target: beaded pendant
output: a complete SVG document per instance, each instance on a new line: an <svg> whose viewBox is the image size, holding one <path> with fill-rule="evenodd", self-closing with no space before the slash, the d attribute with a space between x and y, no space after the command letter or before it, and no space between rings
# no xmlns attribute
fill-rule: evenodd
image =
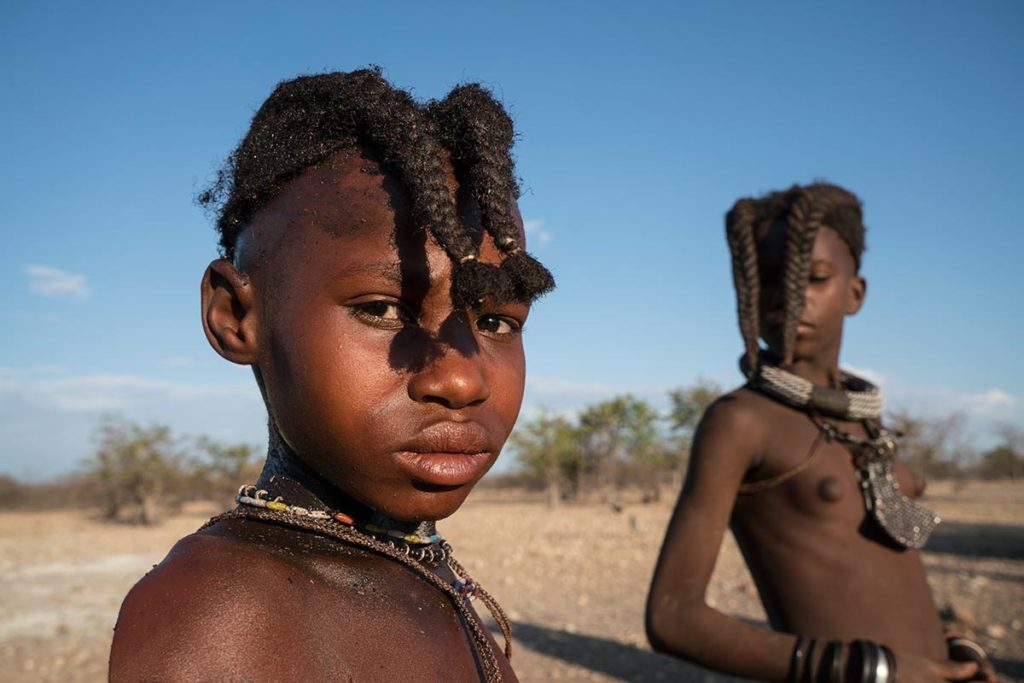
<svg viewBox="0 0 1024 683"><path fill-rule="evenodd" d="M860 484L866 508L890 538L905 547L919 549L924 546L941 519L930 509L909 499L900 489L893 465L897 445L888 432L882 430L879 435L867 444L875 450L873 457L868 456L859 468Z"/></svg>
<svg viewBox="0 0 1024 683"><path fill-rule="evenodd" d="M815 421L830 440L838 440L853 454L860 481L860 485L866 509L890 539L906 548L920 549L926 544L930 536L941 520L932 510L908 498L901 490L895 472L894 464L897 447L892 435L886 429L880 429L868 440L861 439L840 430L830 423Z"/></svg>

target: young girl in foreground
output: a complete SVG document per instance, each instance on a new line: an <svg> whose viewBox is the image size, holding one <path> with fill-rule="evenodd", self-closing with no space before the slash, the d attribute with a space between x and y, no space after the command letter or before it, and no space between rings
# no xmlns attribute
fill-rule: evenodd
<svg viewBox="0 0 1024 683"><path fill-rule="evenodd" d="M281 84L261 107L214 188L199 199L218 208L223 258L210 263L202 283L203 324L211 346L228 361L251 366L268 410L270 438L266 464L258 483L240 488L237 507L183 540L129 593L120 612L111 655L112 680L516 680L508 662L510 630L501 609L456 561L434 522L452 514L494 462L519 413L525 370L521 333L531 302L554 286L550 273L524 251L511 158L512 122L487 91L473 85L456 88L443 101L420 105L371 70L302 77ZM505 634L504 654L486 631L469 601L476 597L487 606Z"/></svg>
<svg viewBox="0 0 1024 683"><path fill-rule="evenodd" d="M892 436L881 424L882 396L871 384L838 369L844 319L861 309L867 282L858 274L864 242L861 205L854 195L834 185L816 184L738 201L725 219L746 353L741 363L748 383L717 401L704 415L695 438L686 482L669 526L648 599L647 628L653 647L729 674L772 681L874 683L981 679L994 681L994 674L977 646L961 638L946 643L918 551L939 519L910 499L919 496L924 485L898 460ZM745 557L774 632L716 612L703 599L726 526L730 524ZM981 662L955 662L975 656Z"/></svg>

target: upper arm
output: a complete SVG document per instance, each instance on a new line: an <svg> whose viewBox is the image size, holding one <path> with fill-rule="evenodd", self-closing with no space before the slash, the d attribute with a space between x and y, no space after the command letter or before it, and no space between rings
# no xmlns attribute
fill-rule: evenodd
<svg viewBox="0 0 1024 683"><path fill-rule="evenodd" d="M713 404L701 421L694 438L686 480L670 521L653 580L648 607L649 612L664 602L673 614L681 602L702 601L730 518L738 489L746 473L756 462L760 440L757 417L750 407L731 394Z"/></svg>
<svg viewBox="0 0 1024 683"><path fill-rule="evenodd" d="M239 552L221 539L193 538L177 546L170 556L139 582L126 597L119 614L110 658L110 681L169 680L240 680L260 671L260 677L293 677L303 661L323 664L323 653L310 652L308 657L277 657L280 652L300 653L316 644L292 638L296 609L302 612L304 599L290 569L279 563ZM337 662L337 671L344 671L343 663Z"/></svg>

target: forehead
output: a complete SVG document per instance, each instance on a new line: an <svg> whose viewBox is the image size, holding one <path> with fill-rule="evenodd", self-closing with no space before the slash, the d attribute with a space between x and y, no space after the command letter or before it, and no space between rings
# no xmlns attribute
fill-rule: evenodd
<svg viewBox="0 0 1024 683"><path fill-rule="evenodd" d="M788 224L784 219L762 227L758 232L757 238L758 259L763 269L771 270L784 267L786 256ZM817 232L812 250L812 261L827 261L837 265L848 266L852 270L854 266L853 257L847 244L833 228L823 225Z"/></svg>
<svg viewBox="0 0 1024 683"><path fill-rule="evenodd" d="M240 237L240 249L249 253L255 245L263 260L287 244L312 231L321 231L333 236L354 236L387 229L393 232L408 222L408 193L393 177L383 172L378 162L358 150L341 150L288 182L276 198L257 213Z"/></svg>
<svg viewBox="0 0 1024 683"><path fill-rule="evenodd" d="M415 224L412 217L412 200L406 187L393 174L386 171L374 155L361 148L339 150L287 183L275 199L257 212L253 219L240 234L236 248L236 263L244 270L252 270L277 255L280 250L304 235L321 232L341 239L385 232L393 239L412 232L422 239L427 227ZM479 205L468 187L460 186L450 159L446 158L441 161L445 172L450 199L455 203L459 225L484 252L489 252L492 240L484 238ZM523 223L515 197L509 196L513 220L518 228L520 245L526 244Z"/></svg>
<svg viewBox="0 0 1024 683"><path fill-rule="evenodd" d="M333 260L340 256L349 262L358 254L374 257L383 250L404 260L406 256L422 253L425 242L435 243L424 226L417 225L412 217L412 202L408 190L393 174L385 171L373 155L359 149L339 151L289 182L275 199L258 213L240 236L236 250L238 264L243 271L253 272L270 262L280 262L284 268L293 268L298 262L310 268L313 261ZM483 237L479 206L467 188L460 187L450 162L445 158L449 196L456 203L459 224L479 246L483 260L501 260L491 240ZM522 236L522 222L515 202L511 199L514 217Z"/></svg>

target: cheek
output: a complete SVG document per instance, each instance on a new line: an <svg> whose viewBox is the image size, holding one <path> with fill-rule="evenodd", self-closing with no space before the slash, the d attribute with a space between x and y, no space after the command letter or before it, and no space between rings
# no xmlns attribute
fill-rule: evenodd
<svg viewBox="0 0 1024 683"><path fill-rule="evenodd" d="M317 423L321 429L335 423L344 430L366 424L370 414L390 402L390 395L396 391L399 376L390 368L388 360L388 337L378 331L365 332L341 310L318 316L291 316L271 338L270 372L267 378L275 417L290 416L289 422Z"/></svg>
<svg viewBox="0 0 1024 683"><path fill-rule="evenodd" d="M808 314L824 320L841 319L845 314L846 301L845 290L839 283L830 282L823 286L808 286L806 297L805 310Z"/></svg>
<svg viewBox="0 0 1024 683"><path fill-rule="evenodd" d="M522 403L525 386L526 367L524 351L521 340L507 349L501 349L499 353L491 354L492 374L492 394L490 398L496 405L506 426L506 431L510 432L518 416Z"/></svg>

